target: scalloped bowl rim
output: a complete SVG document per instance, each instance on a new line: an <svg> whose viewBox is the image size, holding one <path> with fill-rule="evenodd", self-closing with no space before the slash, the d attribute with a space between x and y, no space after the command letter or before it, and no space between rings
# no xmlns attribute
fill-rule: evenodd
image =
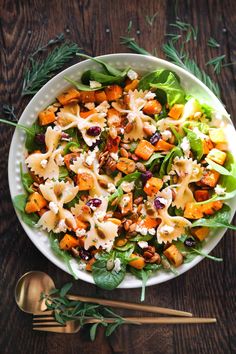
<svg viewBox="0 0 236 354"><path fill-rule="evenodd" d="M118 53L99 56L99 58L104 59L120 68L123 68L129 65L135 70L141 73L149 72L156 69L165 68L174 71L180 76L182 85L188 92L193 93L197 98L201 98L204 92L204 101L210 104L214 107L223 115L226 122L228 123L230 132L227 136L232 147L236 138L236 133L228 114L220 101L204 84L190 73L179 67L165 60L149 56L129 53ZM66 75L72 78L79 79L83 71L89 68L96 68L99 66L90 60L86 60L75 64L62 71L46 83L31 100L28 104L20 117L19 122L29 126L37 119L37 113L51 103L59 93L63 91L69 84L62 78ZM20 162L23 162L24 146L24 134L20 129L16 129L13 136L9 154L8 169L8 173L10 192L12 198L18 194L23 193L23 188L20 181ZM33 229L23 223L17 210L15 211L23 228L30 239L43 255L61 269L70 274L65 263L56 256L51 250L48 238L47 233ZM147 282L147 286L158 284L173 279L189 270L199 263L204 257L198 256L189 263L182 264L177 270L178 275L169 272L161 271L153 274ZM204 252L207 254L212 251L221 239L226 231L226 229L220 229L214 238L208 239L204 247ZM136 288L142 286L142 282L128 273L125 278L119 286L119 288ZM91 274L85 271L79 270L76 261L72 260L71 264L78 278L78 279L95 284ZM236 198L229 202L232 209L232 218L236 208Z"/></svg>

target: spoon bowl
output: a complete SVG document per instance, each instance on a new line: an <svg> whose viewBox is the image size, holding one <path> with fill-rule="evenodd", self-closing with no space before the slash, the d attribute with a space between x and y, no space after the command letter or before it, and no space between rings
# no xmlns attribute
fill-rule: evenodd
<svg viewBox="0 0 236 354"><path fill-rule="evenodd" d="M35 313L45 311L47 307L44 300L40 301L39 295L43 292L47 293L56 287L50 276L43 272L37 271L31 271L24 274L18 281L15 288L15 300L19 308L23 311L27 313Z"/></svg>

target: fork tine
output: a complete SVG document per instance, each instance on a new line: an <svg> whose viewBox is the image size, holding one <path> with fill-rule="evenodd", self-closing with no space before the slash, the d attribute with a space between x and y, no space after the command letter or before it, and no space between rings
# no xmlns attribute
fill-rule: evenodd
<svg viewBox="0 0 236 354"><path fill-rule="evenodd" d="M44 331L48 332L61 333L65 333L64 327L63 326L59 327L55 327L56 326L52 327L33 327L33 330L36 331Z"/></svg>
<svg viewBox="0 0 236 354"><path fill-rule="evenodd" d="M47 317L38 317L34 318L36 317L33 318L33 322L44 321L42 322L52 321L52 320L56 322L54 317L53 316L49 316Z"/></svg>

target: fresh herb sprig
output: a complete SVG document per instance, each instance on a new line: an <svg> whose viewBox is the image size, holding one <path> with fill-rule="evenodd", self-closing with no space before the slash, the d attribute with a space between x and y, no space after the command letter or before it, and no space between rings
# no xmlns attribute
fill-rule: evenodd
<svg viewBox="0 0 236 354"><path fill-rule="evenodd" d="M223 63L225 59L226 55L222 55L215 57L210 60L205 64L208 65L212 65L214 70L215 73L216 71L216 74L220 74L221 70L223 66Z"/></svg>
<svg viewBox="0 0 236 354"><path fill-rule="evenodd" d="M152 54L144 49L145 48L140 47L135 40L135 38L127 37L120 36L121 42L121 44L123 44L127 46L127 47L135 52L140 54L152 56Z"/></svg>
<svg viewBox="0 0 236 354"><path fill-rule="evenodd" d="M17 120L15 112L15 107L13 105L5 104L2 107L2 111L5 116L10 120L14 121L18 121Z"/></svg>
<svg viewBox="0 0 236 354"><path fill-rule="evenodd" d="M212 37L211 36L207 42L208 46L214 48L219 48L220 46L220 44Z"/></svg>
<svg viewBox="0 0 236 354"><path fill-rule="evenodd" d="M34 57L38 54L46 50L47 50L47 48L58 43L59 43L63 42L65 38L64 33L59 33L61 34L56 35L56 37L49 40L45 45L38 47L36 51L31 54L29 58L33 58Z"/></svg>
<svg viewBox="0 0 236 354"><path fill-rule="evenodd" d="M186 32L186 37L185 42L189 42L191 39L192 37L196 42L198 33L198 28L193 27L191 24L178 20L174 23L171 23L170 26L174 27L180 30L181 31Z"/></svg>
<svg viewBox="0 0 236 354"><path fill-rule="evenodd" d="M52 52L47 56L45 60L41 61L34 60L32 57L30 60L30 67L26 71L23 83L22 95L34 95L53 75L57 71L63 67L80 49L77 44L68 42L63 44L59 47L54 48Z"/></svg>
<svg viewBox="0 0 236 354"><path fill-rule="evenodd" d="M158 12L157 12L152 15L146 15L145 19L146 19L147 24L151 26L152 27L156 18L158 14Z"/></svg>
<svg viewBox="0 0 236 354"><path fill-rule="evenodd" d="M99 325L106 328L105 333L106 336L110 336L114 332L116 328L125 323L133 323L126 320L114 312L110 308L100 305L96 304L77 301L72 301L68 299L67 295L72 286L72 282L64 285L61 289L54 289L48 294L42 293L40 300L44 299L47 306L48 310L52 310L56 321L65 326L67 321L75 320L79 321L81 326L84 326L86 324L86 320L93 318L99 321L93 324L90 329L90 337L92 341L95 339L97 330Z"/></svg>

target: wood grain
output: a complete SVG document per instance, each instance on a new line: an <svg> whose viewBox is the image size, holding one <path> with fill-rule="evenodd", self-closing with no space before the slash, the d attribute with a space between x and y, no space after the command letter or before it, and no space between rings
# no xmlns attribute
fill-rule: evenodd
<svg viewBox="0 0 236 354"><path fill-rule="evenodd" d="M205 260L187 273L169 282L148 288L145 303L153 305L181 309L192 312L197 316L218 317L218 324L200 325L161 326L149 325L141 327L123 326L109 338L105 338L102 328L98 333L95 343L90 342L88 330L84 329L78 334L70 336L56 334L36 333L32 331L31 318L18 310L14 302L14 287L19 276L25 272L34 269L48 272L59 286L71 280L70 276L54 266L36 249L25 234L18 221L12 206L8 187L7 168L7 158L13 129L0 125L0 224L1 244L0 259L1 263L0 274L0 328L0 353L41 353L54 354L63 353L104 354L117 353L158 354L236 353L235 299L236 291L236 241L234 232L228 232L218 246L214 249L213 254L224 258L223 264ZM165 34L171 31L169 24L174 22L176 14L182 21L190 22L199 28L198 40L189 46L190 55L220 83L222 94L222 99L235 122L235 93L236 65L224 68L220 76L216 76L211 69L205 67L206 61L215 56L226 54L227 62L236 61L236 36L235 27L236 17L234 0L179 0L177 8L174 0L136 0L130 1L97 0L40 1L34 0L16 1L0 0L0 106L5 103L14 104L17 114L20 115L30 98L21 98L22 79L29 54L60 32L64 32L69 40L74 41L89 54L94 55L128 51L119 41L119 37L125 35L129 21L133 21L130 35L136 37L141 46L152 52L155 47L159 56L164 58L161 47L166 38ZM74 282L74 292L86 296L95 296L130 301L139 301L140 289L105 291L81 281ZM209 48L206 44L211 35L220 42L220 49ZM145 20L145 15L152 15L158 13L152 27ZM123 315L142 315L137 312L129 313L121 311Z"/></svg>

